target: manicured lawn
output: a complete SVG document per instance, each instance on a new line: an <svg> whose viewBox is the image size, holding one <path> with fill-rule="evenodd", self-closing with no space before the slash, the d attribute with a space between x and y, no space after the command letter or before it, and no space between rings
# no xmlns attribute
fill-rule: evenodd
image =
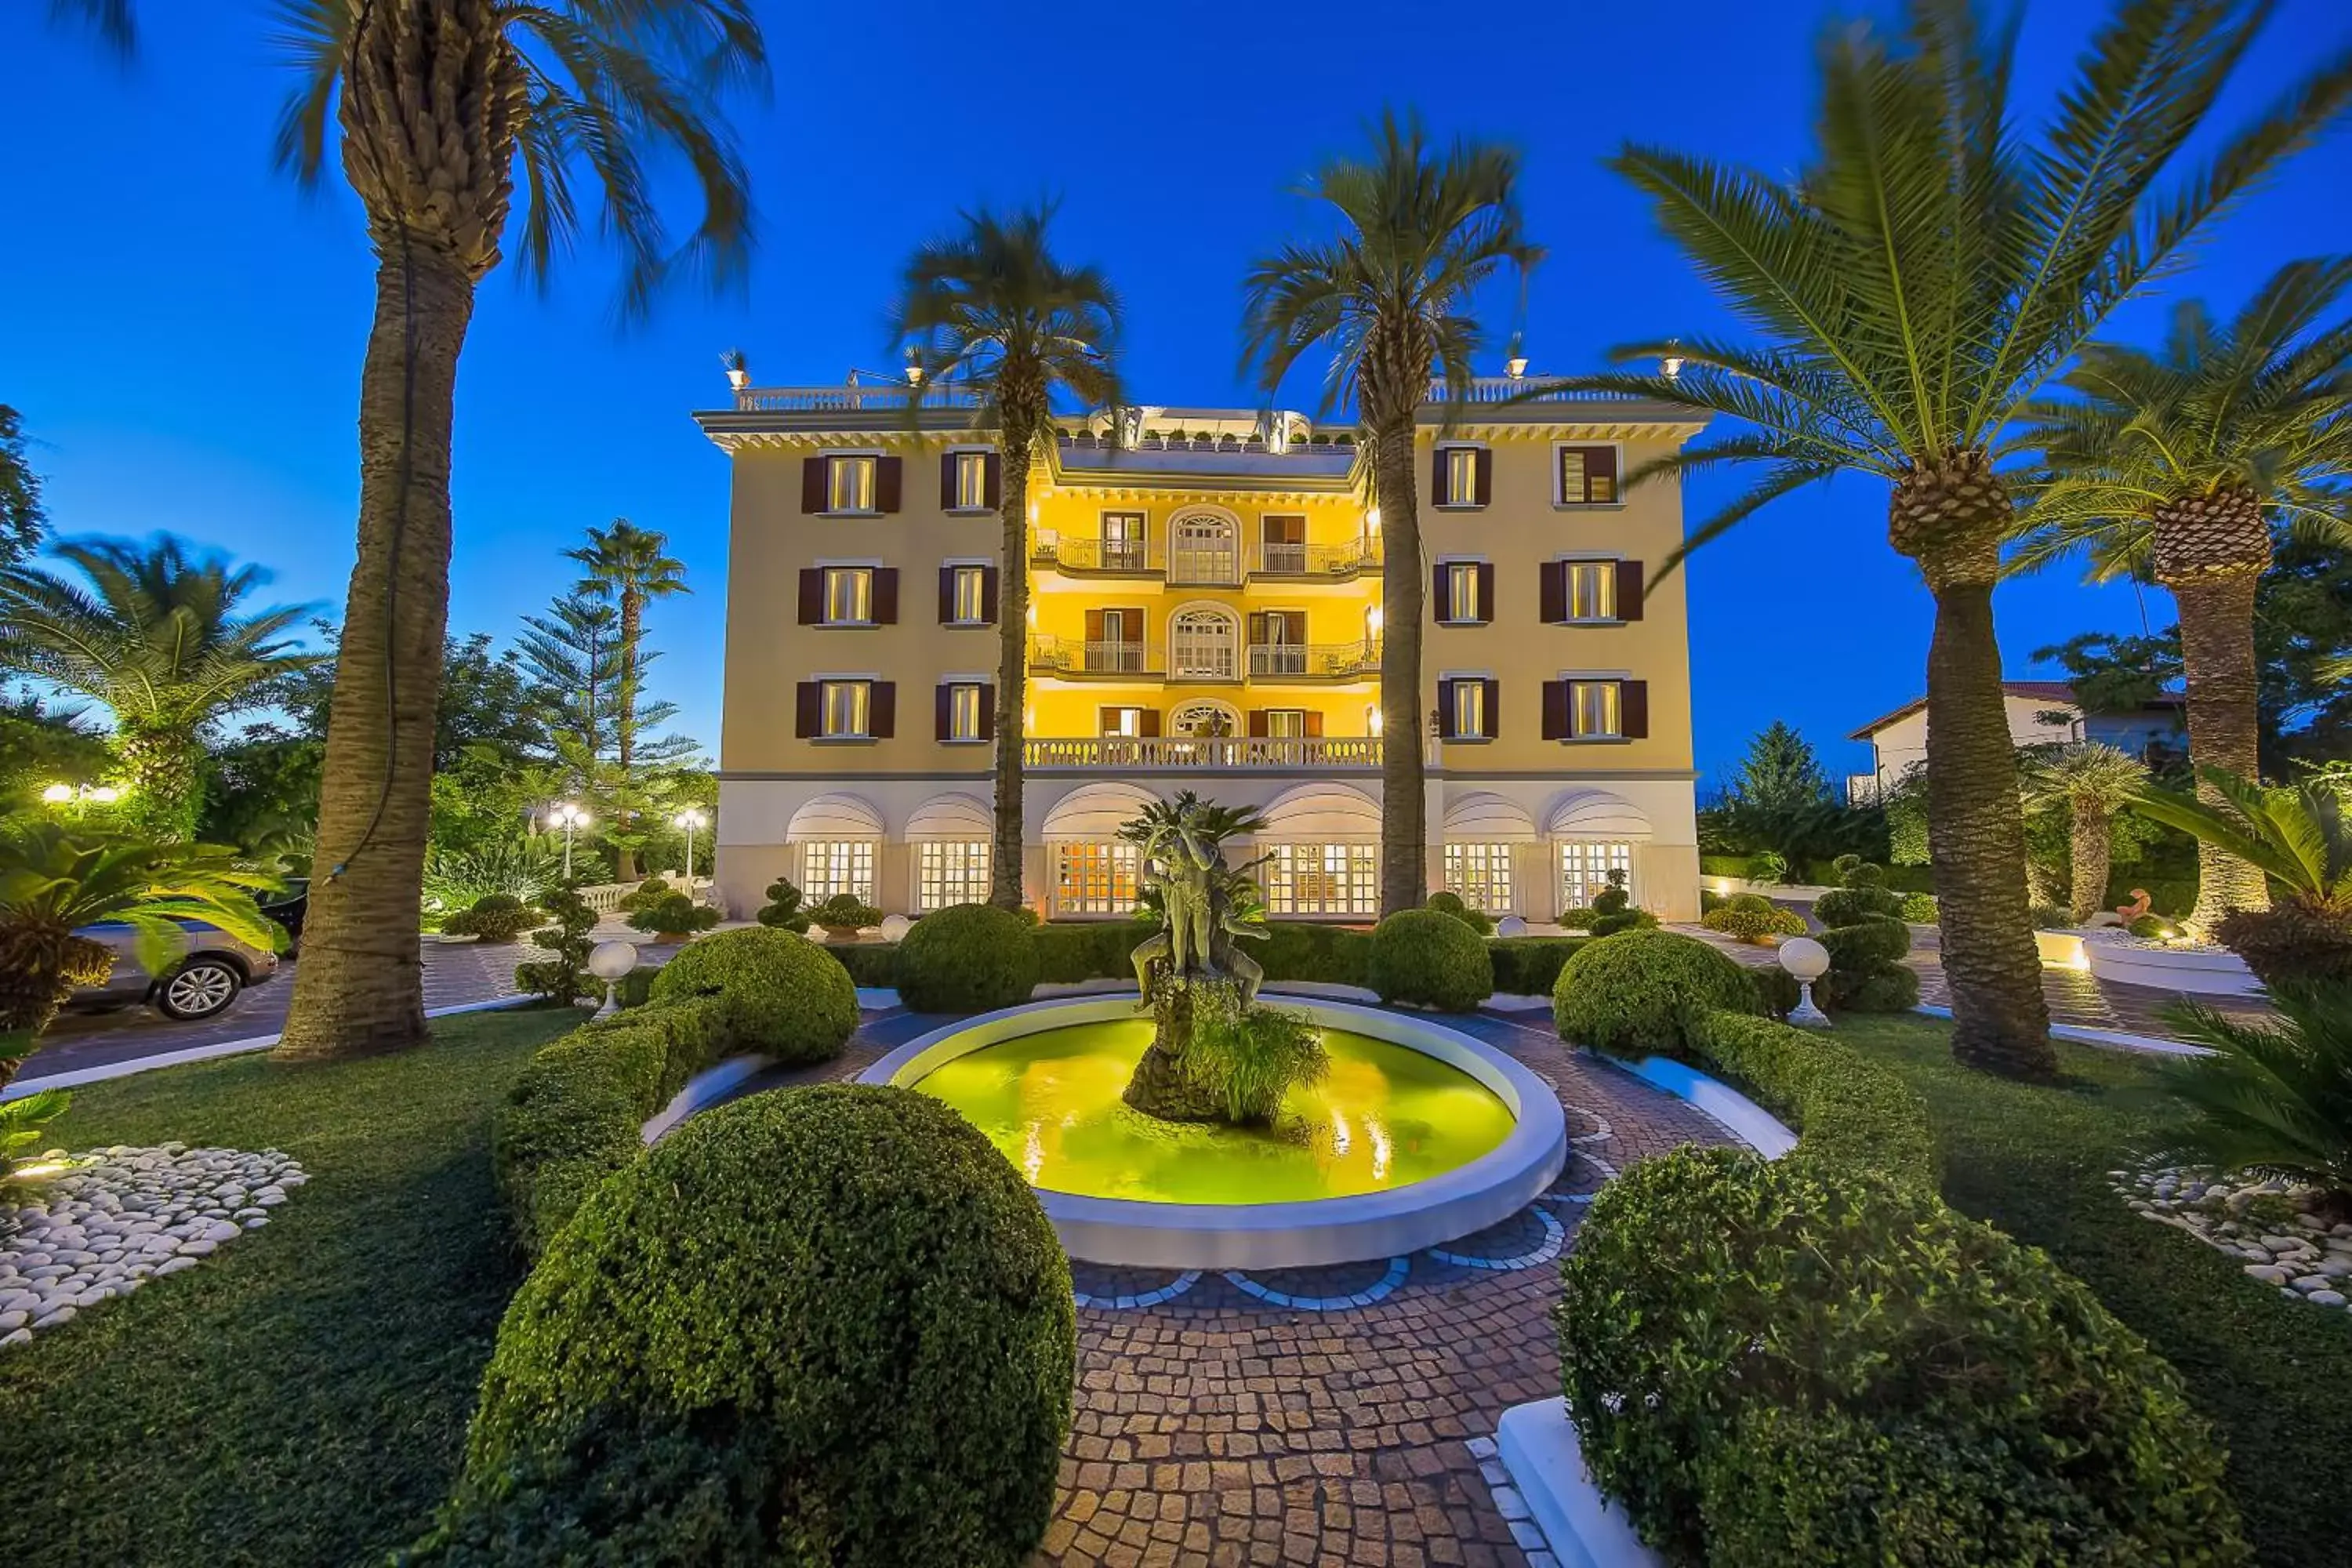
<svg viewBox="0 0 2352 1568"><path fill-rule="evenodd" d="M2059 1046L2070 1086L2049 1089L2011 1084L1958 1068L1948 1055L1948 1026L1919 1019L1843 1021L1839 1030L1852 1043L1885 1054L1929 1101L1943 1154L1945 1196L1956 1206L2048 1250L2181 1372L2196 1402L2231 1449L2230 1483L2262 1561L2283 1566L2352 1562L2352 1314L2288 1302L2243 1276L2239 1263L2175 1231L2130 1215L2105 1181L2159 1124L2145 1065L2122 1053Z"/></svg>
<svg viewBox="0 0 2352 1568"><path fill-rule="evenodd" d="M290 1152L312 1176L260 1231L241 1237L199 1266L0 1355L0 1562L70 1563L326 1564L372 1563L418 1533L452 1477L498 1319L520 1274L489 1184L487 1118L530 1050L577 1021L570 1011L489 1013L443 1019L428 1050L342 1065L289 1069L255 1057L166 1070L81 1089L53 1138L68 1148L184 1142Z"/></svg>

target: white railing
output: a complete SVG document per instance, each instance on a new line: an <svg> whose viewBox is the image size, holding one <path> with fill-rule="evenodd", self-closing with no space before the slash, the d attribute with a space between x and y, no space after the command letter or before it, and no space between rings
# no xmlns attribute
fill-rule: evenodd
<svg viewBox="0 0 2352 1568"><path fill-rule="evenodd" d="M1252 644L1248 649L1249 674L1260 678L1347 678L1380 668L1380 645L1375 639L1337 644Z"/></svg>
<svg viewBox="0 0 2352 1568"><path fill-rule="evenodd" d="M1159 650L1140 641L1075 639L1042 637L1033 639L1030 662L1033 668L1060 672L1114 675L1122 674L1139 675L1161 673L1164 663Z"/></svg>
<svg viewBox="0 0 2352 1568"><path fill-rule="evenodd" d="M1227 737L1113 737L1032 739L1024 742L1024 766L1040 770L1181 770L1198 768L1377 769L1381 765L1381 742L1378 737L1256 738Z"/></svg>
<svg viewBox="0 0 2352 1568"><path fill-rule="evenodd" d="M1572 389L1553 385L1541 376L1518 377L1500 376L1473 378L1465 389L1464 401L1475 404L1492 404L1521 399L1531 402L1583 401L1624 401L1619 394ZM1428 401L1433 404L1445 404L1452 395L1444 378L1433 378L1429 385Z"/></svg>
<svg viewBox="0 0 2352 1568"><path fill-rule="evenodd" d="M1089 539L1081 537L1052 537L1041 535L1032 543L1032 560L1040 564L1051 564L1068 571L1150 574L1163 570L1163 552L1158 542Z"/></svg>
<svg viewBox="0 0 2352 1568"><path fill-rule="evenodd" d="M639 881L580 886L574 889L592 910L602 916L620 914L622 901L639 888ZM690 892L698 900L705 899L712 885L709 878L698 876L694 879ZM675 887L682 886L682 879L668 874L666 879Z"/></svg>
<svg viewBox="0 0 2352 1568"><path fill-rule="evenodd" d="M905 410L911 389L903 385L874 384L842 384L824 386L744 387L735 389L735 405L739 412L864 412ZM978 406L978 395L962 388L933 387L921 394L924 406L968 408Z"/></svg>

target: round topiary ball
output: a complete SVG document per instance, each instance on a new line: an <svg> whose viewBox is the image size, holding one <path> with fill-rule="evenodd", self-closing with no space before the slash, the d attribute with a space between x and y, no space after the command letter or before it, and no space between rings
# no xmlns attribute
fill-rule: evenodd
<svg viewBox="0 0 2352 1568"><path fill-rule="evenodd" d="M789 1064L826 1060L837 1056L858 1022L856 987L844 965L820 946L784 931L760 926L721 932L690 942L663 966L652 984L648 999L655 1003L688 996L718 995L723 1004L722 1027L733 1050L760 1052Z"/></svg>
<svg viewBox="0 0 2352 1568"><path fill-rule="evenodd" d="M1573 954L1563 967L1553 991L1556 1026L1562 1040L1615 1053L1676 1052L1685 1046L1681 1018L1689 1007L1753 1012L1755 992L1738 963L1705 942L1670 931L1640 928L1593 940Z"/></svg>
<svg viewBox="0 0 2352 1568"><path fill-rule="evenodd" d="M753 1096L693 1118L591 1195L524 1283L501 1322L457 1488L422 1560L510 1568L561 1564L951 1564L1009 1568L1026 1562L1048 1525L1073 1403L1076 1318L1067 1261L1034 1195L987 1139L945 1104L902 1088L825 1085Z"/></svg>
<svg viewBox="0 0 2352 1568"><path fill-rule="evenodd" d="M1385 1002L1427 1005L1449 1012L1470 1012L1494 992L1493 963L1485 941L1458 919L1435 909L1398 911L1381 921L1370 937L1365 956L1365 983Z"/></svg>
<svg viewBox="0 0 2352 1568"><path fill-rule="evenodd" d="M1039 967L1031 924L1013 912L983 904L962 904L938 910L915 922L898 944L898 989L906 1006L919 1012L978 1012L1010 1006L1028 1000L1038 980Z"/></svg>

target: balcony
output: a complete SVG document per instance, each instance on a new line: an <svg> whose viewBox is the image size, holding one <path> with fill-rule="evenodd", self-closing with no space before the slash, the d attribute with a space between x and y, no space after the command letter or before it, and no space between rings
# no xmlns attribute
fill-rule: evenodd
<svg viewBox="0 0 2352 1568"><path fill-rule="evenodd" d="M854 383L822 386L739 387L734 392L737 412L902 412L907 408L911 389L905 384L887 383ZM924 390L921 398L923 407L971 408L979 406L979 395L969 388L936 385Z"/></svg>
<svg viewBox="0 0 2352 1568"><path fill-rule="evenodd" d="M1163 679L1166 673L1165 649L1140 641L1081 639L1049 637L1032 637L1029 663L1032 673L1110 679Z"/></svg>
<svg viewBox="0 0 2352 1568"><path fill-rule="evenodd" d="M1379 537L1365 537L1336 544L1261 543L1253 571L1255 575L1294 579L1344 578L1381 567L1382 557Z"/></svg>
<svg viewBox="0 0 2352 1568"><path fill-rule="evenodd" d="M1042 533L1033 539L1030 559L1034 567L1082 577L1158 577L1173 586L1238 587L1247 575L1297 581L1342 581L1380 567L1383 559L1379 538L1370 537L1328 544L1262 542L1246 563L1240 549L1228 543L1205 546L1186 542L1171 552L1164 541L1110 541Z"/></svg>
<svg viewBox="0 0 2352 1568"><path fill-rule="evenodd" d="M1381 741L1376 737L1257 738L1223 737L1105 737L1033 739L1024 742L1024 768L1037 772L1181 771L1198 769L1231 770L1273 768L1316 771L1377 772L1381 761Z"/></svg>
<svg viewBox="0 0 2352 1568"><path fill-rule="evenodd" d="M1348 681L1377 677L1381 651L1377 638L1329 644L1286 643L1252 644L1237 649L1234 643L1221 639L1181 640L1173 658L1164 645L1136 640L1099 640L1039 636L1030 639L1029 670L1034 674L1078 679L1236 683L1245 679L1273 683Z"/></svg>
<svg viewBox="0 0 2352 1568"><path fill-rule="evenodd" d="M1247 648L1247 669L1252 679L1282 680L1349 680L1378 674L1381 652L1376 637L1344 643L1328 644L1285 643L1252 644Z"/></svg>
<svg viewBox="0 0 2352 1568"><path fill-rule="evenodd" d="M1032 541L1031 563L1077 575L1127 576L1160 576L1165 572L1165 552L1159 542L1112 541L1040 534Z"/></svg>

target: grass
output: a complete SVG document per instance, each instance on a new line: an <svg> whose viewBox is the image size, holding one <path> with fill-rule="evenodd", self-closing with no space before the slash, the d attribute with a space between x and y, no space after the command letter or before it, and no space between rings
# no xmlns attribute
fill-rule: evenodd
<svg viewBox="0 0 2352 1568"><path fill-rule="evenodd" d="M490 1185L487 1119L530 1050L577 1021L568 1011L488 1012L441 1020L426 1050L330 1066L286 1068L257 1056L159 1071L82 1089L50 1138L68 1148L184 1142L289 1152L312 1176L262 1229L203 1263L0 1355L0 1472L12 1481L0 1517L0 1563L288 1564L372 1563L420 1532L451 1480L499 1318L521 1273Z"/></svg>
<svg viewBox="0 0 2352 1568"><path fill-rule="evenodd" d="M2230 1448L2229 1483L2262 1562L2282 1565L2347 1562L2352 1537L2352 1313L2289 1302L2242 1274L2242 1264L2174 1230L2131 1215L2105 1177L2151 1143L2162 1111L2143 1063L2123 1053L2058 1045L2067 1085L2053 1089L2013 1084L1960 1068L1948 1058L1948 1026L1909 1017L1842 1019L1838 1033L1897 1068L1927 1100L1942 1152L1947 1201L2051 1253L2181 1372L2194 1401Z"/></svg>

